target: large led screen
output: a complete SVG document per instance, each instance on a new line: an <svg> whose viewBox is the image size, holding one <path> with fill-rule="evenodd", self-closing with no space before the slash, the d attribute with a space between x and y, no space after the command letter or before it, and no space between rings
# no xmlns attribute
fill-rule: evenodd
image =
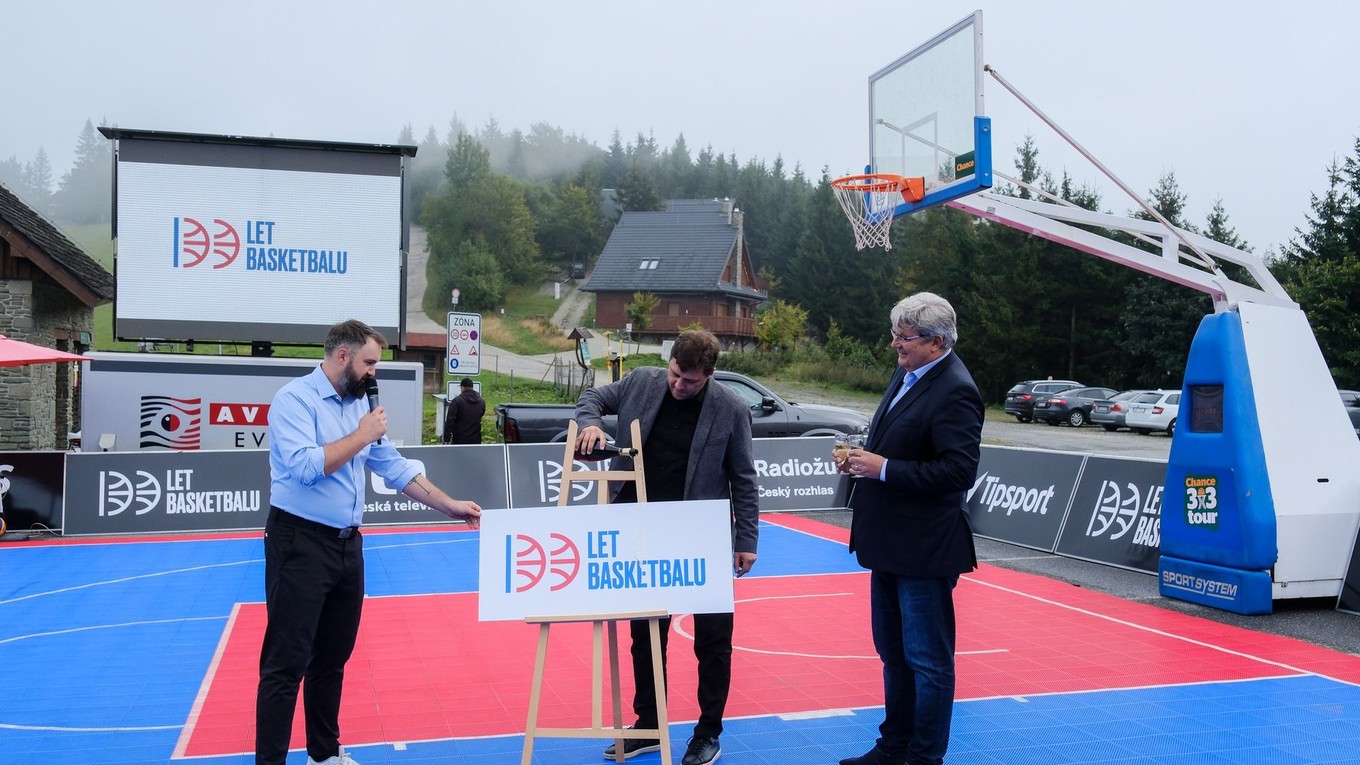
<svg viewBox="0 0 1360 765"><path fill-rule="evenodd" d="M378 147L110 130L106 135L117 138L115 333L119 338L298 343L320 343L330 325L349 318L360 318L396 342L402 325L403 221L402 158L412 147Z"/></svg>

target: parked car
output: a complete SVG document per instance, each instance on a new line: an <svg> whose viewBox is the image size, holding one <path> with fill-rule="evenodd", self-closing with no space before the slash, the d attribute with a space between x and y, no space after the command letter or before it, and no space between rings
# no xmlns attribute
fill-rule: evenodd
<svg viewBox="0 0 1360 765"><path fill-rule="evenodd" d="M1126 423L1131 430L1144 436L1154 430L1163 430L1169 435L1174 433L1181 394L1179 390L1166 391L1158 390L1141 394L1133 399L1129 411L1126 416Z"/></svg>
<svg viewBox="0 0 1360 765"><path fill-rule="evenodd" d="M1360 391L1348 390L1338 390L1347 413L1350 417L1350 421L1357 435L1360 436Z"/></svg>
<svg viewBox="0 0 1360 765"><path fill-rule="evenodd" d="M1033 409L1033 416L1036 421L1042 421L1054 426L1066 422L1073 427L1080 427L1089 422L1092 409L1096 401L1107 399L1117 393L1114 389L1103 387L1085 387L1070 389L1051 397L1035 401Z"/></svg>
<svg viewBox="0 0 1360 765"><path fill-rule="evenodd" d="M1069 380L1029 380L1018 383L1008 391L1004 400L1004 412L1014 416L1021 422L1030 422L1033 418L1033 409L1036 401L1070 389L1082 387L1082 383Z"/></svg>
<svg viewBox="0 0 1360 765"><path fill-rule="evenodd" d="M842 434L866 433L871 420L866 414L843 407L797 403L783 398L756 380L736 372L716 370L713 379L731 390L748 403L752 410L752 437L828 436ZM507 403L495 405L496 428L505 443L544 443L565 441L568 422L574 416L575 404ZM604 417L604 430L612 439L617 425L616 415Z"/></svg>
<svg viewBox="0 0 1360 765"><path fill-rule="evenodd" d="M1115 431L1126 426L1126 415L1134 398L1149 391L1145 389L1133 389L1118 393L1105 400L1095 402L1090 414L1090 419L1093 423L1101 425L1106 431Z"/></svg>

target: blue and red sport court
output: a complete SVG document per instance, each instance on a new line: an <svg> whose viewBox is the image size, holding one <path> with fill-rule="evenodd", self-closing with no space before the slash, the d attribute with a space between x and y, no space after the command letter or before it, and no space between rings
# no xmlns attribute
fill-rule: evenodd
<svg viewBox="0 0 1360 765"><path fill-rule="evenodd" d="M955 596L959 611L958 696L949 765L1100 763L1135 765L1265 765L1360 762L1360 657L1103 595L1049 579L986 565L962 579ZM0 544L0 763L7 765L165 764L242 765L253 762L253 707L259 644L264 624L262 544L258 534ZM357 651L348 668L341 724L346 747L362 765L425 763L519 763L537 630L517 622L479 623L476 619L477 532L440 528L366 531L368 595ZM737 581L737 652L721 761L726 765L827 765L871 746L881 714L881 675L868 632L867 576L845 551L847 530L795 515L763 517L760 558L752 574ZM578 623L552 631L541 725L586 727L589 718L590 625ZM697 716L687 616L672 624L670 706L676 762ZM599 763L605 741L542 738L535 745L535 764ZM299 710L290 763L305 763ZM645 765L660 757L649 753L629 762Z"/></svg>

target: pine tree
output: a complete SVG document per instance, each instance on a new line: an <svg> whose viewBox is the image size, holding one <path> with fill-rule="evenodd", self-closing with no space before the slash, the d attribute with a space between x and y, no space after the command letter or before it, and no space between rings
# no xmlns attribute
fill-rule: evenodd
<svg viewBox="0 0 1360 765"><path fill-rule="evenodd" d="M1327 188L1322 196L1312 195L1308 226L1283 248L1282 257L1271 264L1272 272L1306 314L1323 354L1339 387L1350 388L1360 386L1360 139L1356 140L1353 155L1340 164L1334 161L1327 167Z"/></svg>

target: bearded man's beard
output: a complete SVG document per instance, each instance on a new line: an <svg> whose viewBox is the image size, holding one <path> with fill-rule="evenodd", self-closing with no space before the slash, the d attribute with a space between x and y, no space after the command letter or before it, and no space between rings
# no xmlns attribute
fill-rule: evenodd
<svg viewBox="0 0 1360 765"><path fill-rule="evenodd" d="M346 367L345 374L345 388L348 394L355 398L361 398L366 394L368 377L357 373L352 363Z"/></svg>

